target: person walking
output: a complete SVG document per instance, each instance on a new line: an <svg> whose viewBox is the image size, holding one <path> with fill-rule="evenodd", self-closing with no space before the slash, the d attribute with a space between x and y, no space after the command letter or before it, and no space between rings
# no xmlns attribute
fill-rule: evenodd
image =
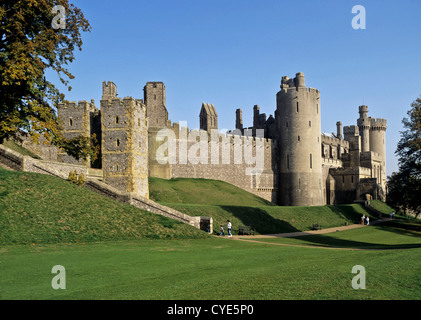
<svg viewBox="0 0 421 320"><path fill-rule="evenodd" d="M224 229L222 225L220 225L220 236L224 236L225 234L224 233Z"/></svg>
<svg viewBox="0 0 421 320"><path fill-rule="evenodd" d="M366 224L368 227L369 223L369 218L367 215L366 220Z"/></svg>
<svg viewBox="0 0 421 320"><path fill-rule="evenodd" d="M232 229L232 225L230 221L231 220L227 220L228 237L232 237L231 231Z"/></svg>
<svg viewBox="0 0 421 320"><path fill-rule="evenodd" d="M361 224L363 224L364 226L365 217L364 213L363 216L361 218Z"/></svg>

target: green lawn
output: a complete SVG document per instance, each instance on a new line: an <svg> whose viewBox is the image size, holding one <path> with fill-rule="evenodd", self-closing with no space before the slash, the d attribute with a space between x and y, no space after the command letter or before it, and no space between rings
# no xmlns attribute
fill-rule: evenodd
<svg viewBox="0 0 421 320"><path fill-rule="evenodd" d="M390 224L386 222L384 224L343 231L317 235L308 235L290 238L276 238L254 239L254 240L276 244L284 244L329 247L340 248L371 249L380 249L384 250L397 249L402 249L421 248L421 231L413 230L402 228L402 223Z"/></svg>
<svg viewBox="0 0 421 320"><path fill-rule="evenodd" d="M419 223L412 221L392 221L384 225L325 235L286 239L261 240L257 243L249 241L212 237L190 226L119 203L57 178L32 173L12 172L0 168L0 299L106 299L177 300L322 299L421 299L421 247ZM307 230L314 221L325 227L350 221L367 211L359 205L312 207L278 207L259 198L217 182L181 181L195 187L195 192L185 191L173 185L170 194L174 207L195 215L213 215L217 225L228 217L236 224L254 224L262 234L280 231ZM352 267L359 264L366 268L367 290L356 290L351 287ZM51 271L58 264L66 269L66 290L54 290L50 284L54 276ZM215 189L227 194L232 190L232 199L224 198ZM210 189L212 195L200 194L205 189ZM243 201L233 200L240 194L245 197ZM363 249L393 249L389 250L367 250ZM308 247L287 246L304 245Z"/></svg>
<svg viewBox="0 0 421 320"><path fill-rule="evenodd" d="M250 300L295 299L299 300L320 299L347 300L351 299L378 300L421 299L421 248L378 251L371 251L288 247L262 243L223 239L198 240L159 240L103 243L83 245L5 246L0 251L0 299L78 299L203 300ZM66 271L66 290L52 290L51 283L54 276L50 271L54 265L62 265ZM355 276L351 271L354 265L362 265L366 270L366 290L356 290L351 287L351 280ZM359 241L358 236L352 240Z"/></svg>

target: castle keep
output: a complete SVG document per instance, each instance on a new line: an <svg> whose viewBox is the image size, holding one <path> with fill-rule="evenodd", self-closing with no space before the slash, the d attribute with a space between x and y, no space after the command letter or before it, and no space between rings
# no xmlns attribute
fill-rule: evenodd
<svg viewBox="0 0 421 320"><path fill-rule="evenodd" d="M144 87L144 99L126 98L117 98L117 86L111 82L104 82L100 111L95 107L94 101L68 102L59 105L58 114L63 123L64 135L70 138L78 135L89 136L95 134L101 146L100 160L95 163L78 161L62 153L58 155L60 161L81 164L102 169L104 182L122 191L148 198L148 177L171 178L199 178L220 180L230 183L280 205L305 206L344 203L373 198L385 200L386 164L385 136L387 125L386 119L376 119L368 116L368 106L359 106L359 117L354 125L344 126L338 120L336 133L328 134L322 132L320 94L317 89L306 87L304 73L297 73L295 78L282 77L280 90L276 95L276 109L273 115L261 114L258 104L253 107L253 127L244 127L241 108L236 110L235 128L226 134L218 133L218 114L213 104L203 102L199 114L199 130L191 130L169 120L166 104L165 85L161 82L148 82Z"/></svg>

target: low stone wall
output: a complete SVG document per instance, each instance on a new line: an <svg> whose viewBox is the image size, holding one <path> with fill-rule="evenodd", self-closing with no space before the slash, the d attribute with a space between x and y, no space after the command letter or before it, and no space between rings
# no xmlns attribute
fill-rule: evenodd
<svg viewBox="0 0 421 320"><path fill-rule="evenodd" d="M31 172L44 174L48 174L59 177L63 179L67 179L71 171L75 171L77 175L83 174L86 178L88 175L88 168L83 166L63 163L46 161L34 159L25 155L24 158L23 171L27 172Z"/></svg>
<svg viewBox="0 0 421 320"><path fill-rule="evenodd" d="M23 170L23 155L20 154L2 145L0 145L0 162L4 164L8 167L14 170L21 171Z"/></svg>
<svg viewBox="0 0 421 320"><path fill-rule="evenodd" d="M51 175L59 177L65 179L67 179L71 171L75 171L78 175L82 173L85 177L89 176L88 168L84 166L68 164L64 163L40 160L32 158L33 157L23 155L0 144L0 162L4 164L12 169L19 171L38 173ZM94 172L96 176L99 176L98 172Z"/></svg>
<svg viewBox="0 0 421 320"><path fill-rule="evenodd" d="M192 217L171 208L159 204L151 200L129 193L120 191L117 189L104 183L94 179L88 179L84 185L91 190L120 202L126 203L147 211L186 223L200 229L202 221L206 220L210 221L209 233L213 233L213 219L210 217Z"/></svg>

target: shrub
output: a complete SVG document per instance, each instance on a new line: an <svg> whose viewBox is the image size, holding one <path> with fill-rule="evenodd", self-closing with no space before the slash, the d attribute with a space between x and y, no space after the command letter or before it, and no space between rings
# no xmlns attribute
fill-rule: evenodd
<svg viewBox="0 0 421 320"><path fill-rule="evenodd" d="M82 186L84 185L86 181L84 175L82 174L80 174L77 179L76 183L78 186Z"/></svg>
<svg viewBox="0 0 421 320"><path fill-rule="evenodd" d="M77 176L76 171L71 171L69 172L68 181L69 181L73 183L77 183Z"/></svg>

